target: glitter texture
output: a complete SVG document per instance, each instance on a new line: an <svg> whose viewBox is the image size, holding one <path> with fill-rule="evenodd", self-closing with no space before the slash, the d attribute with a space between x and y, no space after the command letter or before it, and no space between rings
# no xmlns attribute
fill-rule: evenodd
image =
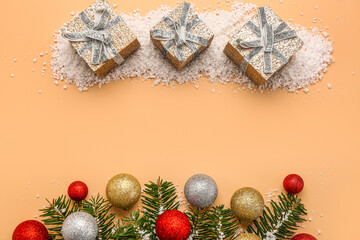
<svg viewBox="0 0 360 240"><path fill-rule="evenodd" d="M238 33L242 26L256 14L256 6L252 4L245 4L241 2L234 2L230 11L218 10L211 12L200 12L198 15L216 36L206 51L202 52L198 58L181 71L177 71L169 61L163 58L160 52L151 41L149 34L149 30L160 21L163 16L169 13L171 9L165 6L144 15L136 14L121 14L122 17L138 38L142 47L126 60L122 65L117 67L104 77L100 77L93 73L86 63L77 53L68 41L62 37L60 33L55 33L56 43L52 46L53 50L52 69L53 77L57 80L64 80L68 83L74 84L80 91L85 91L90 87L96 85L100 87L108 83L118 80L127 80L131 78L150 79L156 85L174 86L178 84L193 83L202 76L207 77L210 82L218 82L222 83L235 82L243 87L254 89L255 85L249 78L241 73L238 66L222 52L231 37ZM299 26L295 26L297 34L304 42L303 46L294 56L292 60L261 86L259 90L270 89L268 90L284 89L292 92L315 83L323 78L324 73L333 61L331 54L333 49L331 40L323 37L322 33L316 28L312 29Z"/></svg>
<svg viewBox="0 0 360 240"><path fill-rule="evenodd" d="M180 62L175 56L175 45L174 45L168 49L167 53L167 57L172 64L179 70L186 66L194 57L193 53L188 46L184 45L183 50L183 54L186 60L184 62ZM203 21L199 23L191 29L191 33L201 36L209 40L207 46L201 46L197 44L195 44L200 54L208 45L210 45L214 36L213 32L207 27ZM181 13L184 3L183 2L167 15L169 18L176 22L180 19ZM172 30L162 19L159 23L154 26L151 30L152 31L156 29L166 30L168 31ZM163 47L169 40L156 40L151 38L155 45L163 51ZM192 21L197 15L195 11L190 6L187 22Z"/></svg>
<svg viewBox="0 0 360 240"><path fill-rule="evenodd" d="M98 227L96 219L89 214L84 212L77 212L70 214L65 220L62 227L62 235L64 239L65 240L94 240L96 237L98 233Z"/></svg>
<svg viewBox="0 0 360 240"><path fill-rule="evenodd" d="M203 174L197 174L188 179L188 180L185 185L184 189L184 193L187 200L191 205L200 208L205 208L211 205L215 200L218 194L218 188L216 183L210 176Z"/></svg>
<svg viewBox="0 0 360 240"><path fill-rule="evenodd" d="M14 240L23 240L30 239L43 240L47 240L49 239L49 235L47 229L41 222L33 220L27 220L18 225L14 231L11 239Z"/></svg>
<svg viewBox="0 0 360 240"><path fill-rule="evenodd" d="M239 219L241 223L244 223L252 221L256 219L262 215L264 207L264 200L260 192L255 189L249 187L245 187L238 190L234 193L231 199L231 208L235 216Z"/></svg>
<svg viewBox="0 0 360 240"><path fill-rule="evenodd" d="M141 195L141 186L138 180L133 176L129 174L118 174L109 180L106 189L106 193L107 197L112 204L117 207L125 210L130 208L137 203Z"/></svg>
<svg viewBox="0 0 360 240"><path fill-rule="evenodd" d="M191 225L189 220L187 216L183 213L177 210L168 210L166 211L160 215L156 221L155 228L156 235L159 240L185 240L189 237L191 229Z"/></svg>
<svg viewBox="0 0 360 240"><path fill-rule="evenodd" d="M117 25L110 30L110 33L112 37L111 43L120 55L124 59L139 48L140 44L135 36L127 25L124 21L120 21ZM109 61L95 65L91 64L91 58L92 54L90 48L82 57L92 70L97 74L101 76L105 75L112 69L117 66L117 64L114 59L110 59ZM109 21L117 16L116 12L110 5L107 1L103 0L98 0L88 8L84 11L89 18L94 21L94 16L96 11L100 9L105 9L110 13ZM86 26L77 14L67 25L65 25L61 30L61 32L67 32L71 33L82 32L87 30ZM77 51L87 42L71 42L71 44Z"/></svg>
<svg viewBox="0 0 360 240"><path fill-rule="evenodd" d="M242 233L238 235L234 240L260 240L262 239L258 236L254 234L248 233Z"/></svg>
<svg viewBox="0 0 360 240"><path fill-rule="evenodd" d="M263 50L259 53L249 61L249 64L246 70L246 75L258 85L260 85L264 83L270 78L274 75L274 73L281 69L284 65L279 59L272 55L272 73L268 74L264 72L264 52ZM240 38L244 41L252 41L258 38L254 32L245 24L238 33L234 35L226 46L224 52L240 67L244 57L244 56L248 55L254 48L247 49L240 46L236 40ZM274 48L278 49L288 60L300 49L304 42L298 37L293 38L285 39L280 41L273 44ZM283 22L272 9L267 6L264 7L267 20L274 30ZM259 27L259 18L257 14L255 17L250 20L255 26ZM291 30L288 26L285 30Z"/></svg>

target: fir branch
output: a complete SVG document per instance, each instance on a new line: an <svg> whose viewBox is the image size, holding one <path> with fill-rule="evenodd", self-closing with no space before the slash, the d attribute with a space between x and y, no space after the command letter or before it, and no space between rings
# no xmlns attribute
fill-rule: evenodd
<svg viewBox="0 0 360 240"><path fill-rule="evenodd" d="M234 236L238 228L238 223L230 209L225 209L223 204L212 208L203 212L200 219L198 226L198 234L192 239L211 240L217 240L232 239Z"/></svg>
<svg viewBox="0 0 360 240"><path fill-rule="evenodd" d="M142 195L142 202L144 206L144 212L146 212L149 219L154 225L155 223L159 215L160 215L167 210L174 209L178 209L180 204L177 198L176 188L173 183L165 181L159 178L156 183L152 182L145 184L146 188L143 190L146 195Z"/></svg>
<svg viewBox="0 0 360 240"><path fill-rule="evenodd" d="M148 220L146 214L141 214L140 210L132 213L130 213L130 216L121 220L119 220L117 225L114 229L114 231L110 238L116 240L122 239L135 240L141 239L144 240L149 240L151 235L151 233L150 235L151 229L148 224Z"/></svg>
<svg viewBox="0 0 360 240"><path fill-rule="evenodd" d="M109 209L110 210L112 206L109 201L104 199L105 198L99 195L98 193L97 197L92 196L89 200L85 200L82 206L81 212L82 211L86 212L91 215L96 219L98 223L99 229L98 235L96 239L99 240L105 240L109 239L111 233L114 226L113 222L115 218L115 214L113 213L109 213Z"/></svg>
<svg viewBox="0 0 360 240"><path fill-rule="evenodd" d="M253 221L254 225L248 227L248 232L253 233L259 236L265 240L271 240L290 239L295 233L295 232L299 227L298 223L306 221L306 219L302 217L308 214L305 208L304 204L301 203L301 199L296 196L292 194L286 194L288 195L282 194L278 196L280 202L271 201L272 210L266 205L263 215L259 218L261 219Z"/></svg>
<svg viewBox="0 0 360 240"><path fill-rule="evenodd" d="M197 239L198 235L198 228L202 219L204 214L203 213L199 208L195 208L195 211L193 208L189 207L188 211L186 212L185 213L190 221L191 225L191 231L189 239L191 240L196 239Z"/></svg>
<svg viewBox="0 0 360 240"><path fill-rule="evenodd" d="M61 196L56 199L55 199L51 202L47 199L46 199L49 204L49 206L44 208L44 209L39 210L44 213L39 217L45 218L41 221L48 227L50 237L53 239L62 239L61 228L62 230L62 225L67 216L79 210L79 206L77 203L73 203L70 198L69 200L66 196Z"/></svg>

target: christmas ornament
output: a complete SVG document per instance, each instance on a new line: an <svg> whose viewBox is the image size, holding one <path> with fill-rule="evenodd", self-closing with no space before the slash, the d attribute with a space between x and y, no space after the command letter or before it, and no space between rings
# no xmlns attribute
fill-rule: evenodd
<svg viewBox="0 0 360 240"><path fill-rule="evenodd" d="M210 45L214 36L212 32L198 16L188 2L184 2L179 5L156 25L152 29L150 33L151 38L154 44L161 50L164 57L168 58L171 63L179 70L186 66L190 61L199 56L200 53Z"/></svg>
<svg viewBox="0 0 360 240"><path fill-rule="evenodd" d="M29 220L23 222L17 226L13 233L12 240L48 240L49 238L48 232L46 228L41 222L33 220Z"/></svg>
<svg viewBox="0 0 360 240"><path fill-rule="evenodd" d="M234 193L231 199L231 208L235 216L240 219L241 222L244 223L252 221L256 219L260 216L262 215L264 207L264 200L261 194L255 189L249 187L245 187L238 190Z"/></svg>
<svg viewBox="0 0 360 240"><path fill-rule="evenodd" d="M129 174L118 174L109 180L106 189L106 193L107 197L112 204L117 207L125 210L130 208L137 203L141 195L141 186L138 180L133 176Z"/></svg>
<svg viewBox="0 0 360 240"><path fill-rule="evenodd" d="M234 240L263 240L260 237L254 234L250 233L242 233L238 235Z"/></svg>
<svg viewBox="0 0 360 240"><path fill-rule="evenodd" d="M116 12L106 0L98 0L88 8L76 16L66 25L61 30L62 36L70 41L71 44L79 54L96 74L100 76L104 76L115 67L120 64L130 55L140 47L140 43L121 17Z"/></svg>
<svg viewBox="0 0 360 240"><path fill-rule="evenodd" d="M218 188L216 183L210 176L203 174L197 174L188 179L188 180L185 185L184 189L184 193L187 200L191 205L200 208L205 208L211 205L215 200L217 196L218 192Z"/></svg>
<svg viewBox="0 0 360 240"><path fill-rule="evenodd" d="M258 8L258 13L254 18L247 22L241 30L229 41L224 50L224 53L238 65L241 71L249 77L255 84L260 85L264 83L286 64L288 63L290 58L300 49L303 44L302 40L297 35L295 31L289 27L287 23L283 22L272 9L267 6Z"/></svg>
<svg viewBox="0 0 360 240"><path fill-rule="evenodd" d="M283 184L284 188L288 193L297 194L301 192L304 186L304 182L302 178L299 175L295 174L290 174L284 179Z"/></svg>
<svg viewBox="0 0 360 240"><path fill-rule="evenodd" d="M186 240L190 234L191 226L190 222L187 216L183 213L177 210L167 210L159 216L156 222L155 227L156 234L159 239L160 240Z"/></svg>
<svg viewBox="0 0 360 240"><path fill-rule="evenodd" d="M79 181L74 181L76 182L71 183L68 188L68 194L71 199L75 201L81 201L85 199L87 197L88 193L88 189L87 185L83 182Z"/></svg>
<svg viewBox="0 0 360 240"><path fill-rule="evenodd" d="M290 239L293 240L317 240L316 238L309 234L303 233L302 234L298 234L292 238Z"/></svg>
<svg viewBox="0 0 360 240"><path fill-rule="evenodd" d="M98 227L97 222L95 218L89 214L84 212L76 212L71 214L67 217L63 223L62 228L62 235L64 239L65 240L94 240L96 237L98 233Z"/></svg>

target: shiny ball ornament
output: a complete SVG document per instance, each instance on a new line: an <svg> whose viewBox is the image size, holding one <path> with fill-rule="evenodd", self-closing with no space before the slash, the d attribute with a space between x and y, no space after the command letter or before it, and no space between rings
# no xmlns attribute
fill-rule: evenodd
<svg viewBox="0 0 360 240"><path fill-rule="evenodd" d="M88 193L88 188L86 184L84 182L80 181L76 181L72 183L71 183L68 188L68 194L71 199L78 202L83 200L87 197Z"/></svg>
<svg viewBox="0 0 360 240"><path fill-rule="evenodd" d="M189 220L187 216L183 213L177 210L167 210L159 216L156 222L155 227L156 234L159 240L185 240L189 237L191 229L191 225Z"/></svg>
<svg viewBox="0 0 360 240"><path fill-rule="evenodd" d="M317 240L316 238L309 234L303 233L302 234L298 234L296 235L292 238L290 239L293 240Z"/></svg>
<svg viewBox="0 0 360 240"><path fill-rule="evenodd" d="M218 194L218 188L216 182L210 176L203 174L197 174L188 179L188 180L185 185L184 189L184 193L187 200L191 205L200 208L205 208L211 205L215 200Z"/></svg>
<svg viewBox="0 0 360 240"><path fill-rule="evenodd" d="M252 221L256 219L263 214L264 206L264 200L260 192L255 189L249 187L245 187L238 190L234 193L231 199L231 208L235 216L239 219L241 223L246 223Z"/></svg>
<svg viewBox="0 0 360 240"><path fill-rule="evenodd" d="M283 184L284 188L287 192L292 194L296 194L300 193L303 189L304 185L304 181L303 180L299 175L295 174L290 174L284 179Z"/></svg>
<svg viewBox="0 0 360 240"><path fill-rule="evenodd" d="M14 231L12 236L12 240L48 240L49 238L48 232L46 228L41 222L33 220L27 220L18 225Z"/></svg>
<svg viewBox="0 0 360 240"><path fill-rule="evenodd" d="M238 235L234 240L262 240L258 235L250 233L242 233Z"/></svg>
<svg viewBox="0 0 360 240"><path fill-rule="evenodd" d="M76 212L71 214L67 217L63 223L62 228L62 235L64 240L93 240L97 237L98 231L98 226L97 222L95 218L89 214L84 212Z"/></svg>
<svg viewBox="0 0 360 240"><path fill-rule="evenodd" d="M130 208L136 204L140 198L141 194L141 186L138 180L133 176L129 174L118 174L109 180L106 189L106 193L107 197L113 206L126 210Z"/></svg>

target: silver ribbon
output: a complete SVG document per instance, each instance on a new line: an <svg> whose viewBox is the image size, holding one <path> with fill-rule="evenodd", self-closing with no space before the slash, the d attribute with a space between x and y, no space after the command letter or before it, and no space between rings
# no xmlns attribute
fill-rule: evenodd
<svg viewBox="0 0 360 240"><path fill-rule="evenodd" d="M251 41L244 41L240 38L236 40L239 45L243 48L254 48L248 55L244 57L240 67L241 71L245 73L247 67L252 58L254 57L262 51L264 51L264 73L269 74L273 73L272 66L272 55L276 56L284 65L289 61L279 50L274 47L274 43L279 42L286 39L293 38L297 36L295 30L284 31L288 26L286 22L282 22L274 31L272 25L268 23L264 7L260 7L258 10L258 18L260 29L256 26L253 22L249 21L246 24L258 38L258 39Z"/></svg>
<svg viewBox="0 0 360 240"><path fill-rule="evenodd" d="M97 10L94 15L94 22L90 20L90 19L85 12L82 12L78 15L87 28L88 29L82 32L71 33L67 32L63 33L63 36L72 42L86 42L78 51L78 55L82 56L92 48L92 57L91 62L93 65L97 65L101 62L105 64L109 59L108 53L112 59L118 64L122 63L124 60L115 48L111 43L112 37L110 30L116 26L123 19L118 15L113 19L109 21L108 20L110 16L109 12L105 9Z"/></svg>
<svg viewBox="0 0 360 240"><path fill-rule="evenodd" d="M190 9L190 4L184 1L183 6L181 12L180 19L175 22L167 16L164 17L163 20L172 30L169 31L160 29L156 29L151 31L151 35L154 39L159 40L169 40L164 44L162 53L165 58L168 50L175 44L175 57L181 62L186 60L183 53L183 48L185 44L194 54L194 58L198 57L199 53L198 48L195 44L198 44L202 46L208 46L208 39L198 35L193 34L189 31L201 21L198 16L188 22L188 17Z"/></svg>

